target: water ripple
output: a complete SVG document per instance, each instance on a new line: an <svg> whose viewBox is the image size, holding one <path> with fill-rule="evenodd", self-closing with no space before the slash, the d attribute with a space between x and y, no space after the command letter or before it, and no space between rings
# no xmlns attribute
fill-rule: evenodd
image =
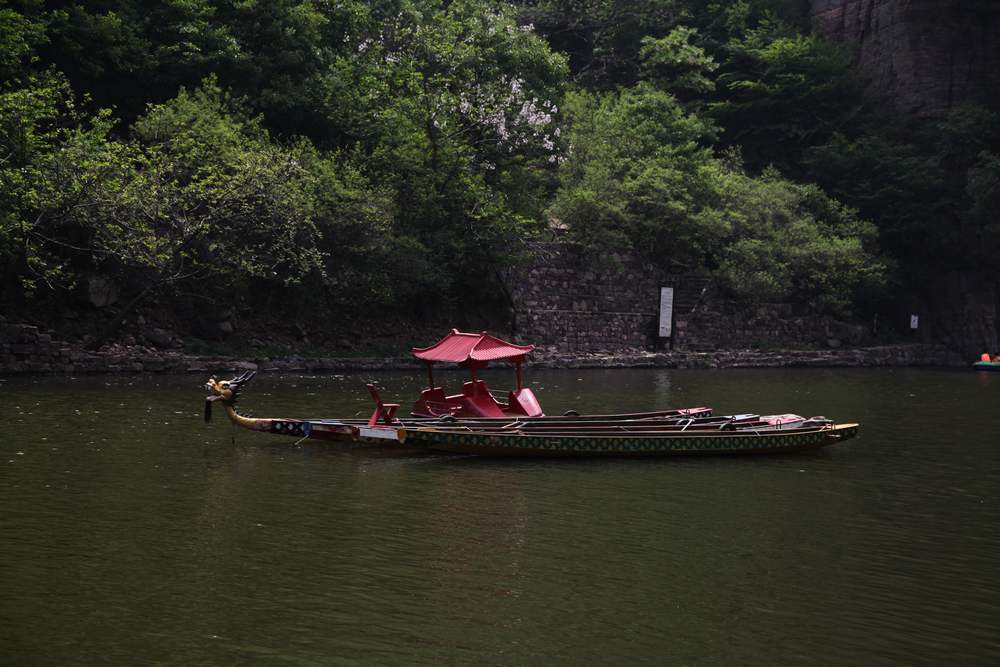
<svg viewBox="0 0 1000 667"><path fill-rule="evenodd" d="M994 664L1000 661L1000 570L995 563L1000 547L1000 450L994 443L1000 424L995 408L1000 383L983 385L967 374L932 371L584 371L532 373L552 393L552 410L613 404L624 410L707 402L723 411L796 412L862 420L862 437L841 446L804 456L686 460L502 461L437 455L394 457L242 432L233 440L228 425L201 425L196 384L189 378L144 380L121 386L101 380L4 382L5 405L16 405L0 446L0 628L0 653L15 663L116 662L253 662L347 664L572 664L602 662L676 664ZM263 378L246 400L257 413L322 414L364 410L352 377ZM414 376L385 374L386 398L414 393L421 380Z"/></svg>

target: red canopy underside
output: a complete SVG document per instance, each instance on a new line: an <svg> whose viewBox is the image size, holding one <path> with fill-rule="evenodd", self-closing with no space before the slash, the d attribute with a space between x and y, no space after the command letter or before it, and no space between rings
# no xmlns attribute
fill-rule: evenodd
<svg viewBox="0 0 1000 667"><path fill-rule="evenodd" d="M486 333L465 333L454 330L434 345L426 348L413 348L413 353L416 358L432 362L448 362L459 363L522 359L534 349L534 345L516 345L499 339Z"/></svg>

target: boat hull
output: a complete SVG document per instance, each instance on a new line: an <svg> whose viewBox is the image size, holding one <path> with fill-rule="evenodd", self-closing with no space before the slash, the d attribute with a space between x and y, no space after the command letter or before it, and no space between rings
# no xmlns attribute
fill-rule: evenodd
<svg viewBox="0 0 1000 667"><path fill-rule="evenodd" d="M989 362L981 361L973 363L973 369L981 371L987 371L1000 372L1000 362Z"/></svg>
<svg viewBox="0 0 1000 667"><path fill-rule="evenodd" d="M760 432L742 431L707 434L671 434L663 435L647 434L626 436L556 435L501 435L493 433L456 433L427 428L409 429L405 435L406 446L421 446L438 451L496 457L552 457L641 456L730 455L784 453L815 449L845 441L857 435L859 426L855 424L842 424L823 428Z"/></svg>
<svg viewBox="0 0 1000 667"><path fill-rule="evenodd" d="M632 457L787 453L820 448L842 442L856 436L860 427L856 424L841 424L817 428L763 429L739 429L734 431L640 432L617 435L598 433L509 433L427 427L367 426L345 424L341 422L279 419L259 419L252 430L304 439L339 442L356 446L411 450L415 449L496 457Z"/></svg>

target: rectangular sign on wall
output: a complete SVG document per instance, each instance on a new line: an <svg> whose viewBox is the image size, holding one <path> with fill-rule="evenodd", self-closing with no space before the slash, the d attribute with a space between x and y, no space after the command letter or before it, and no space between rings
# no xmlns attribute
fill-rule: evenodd
<svg viewBox="0 0 1000 667"><path fill-rule="evenodd" d="M919 317L915 314L911 314L910 319L910 328L913 330L917 329L919 325Z"/></svg>
<svg viewBox="0 0 1000 667"><path fill-rule="evenodd" d="M671 287L661 287L660 294L659 327L659 336L669 338L672 333L672 316L674 289Z"/></svg>

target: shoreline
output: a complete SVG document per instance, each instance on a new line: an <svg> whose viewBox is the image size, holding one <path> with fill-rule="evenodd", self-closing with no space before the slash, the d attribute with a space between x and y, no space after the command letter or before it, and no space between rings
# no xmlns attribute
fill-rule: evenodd
<svg viewBox="0 0 1000 667"><path fill-rule="evenodd" d="M343 372L422 369L424 365L408 356L324 356L306 357L291 355L276 358L250 355L243 357L186 354L178 350L161 350L150 347L111 345L95 352L57 340L29 325L8 326L0 343L0 375L149 374L211 373L250 370L285 372ZM530 363L533 368L738 368L829 367L963 367L971 365L957 353L939 345L913 343L856 348L816 349L681 351L652 352L633 349L585 353L564 353L540 347L531 355Z"/></svg>

